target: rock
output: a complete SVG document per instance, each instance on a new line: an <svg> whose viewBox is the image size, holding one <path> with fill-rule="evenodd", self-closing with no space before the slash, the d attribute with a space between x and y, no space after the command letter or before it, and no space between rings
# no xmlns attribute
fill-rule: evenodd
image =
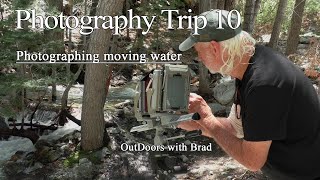
<svg viewBox="0 0 320 180"><path fill-rule="evenodd" d="M183 162L187 162L189 160L187 156L183 155L180 156L180 157Z"/></svg>
<svg viewBox="0 0 320 180"><path fill-rule="evenodd" d="M69 179L67 180L75 179L75 175L72 169L71 170L69 169L65 170L67 169L58 169L54 172L52 173L54 174L49 175L48 179L58 179L56 180Z"/></svg>
<svg viewBox="0 0 320 180"><path fill-rule="evenodd" d="M227 172L221 172L220 174L224 176L228 174Z"/></svg>
<svg viewBox="0 0 320 180"><path fill-rule="evenodd" d="M125 107L129 106L133 106L133 101L131 100L125 100L125 101L114 105L115 108L119 109L123 109Z"/></svg>
<svg viewBox="0 0 320 180"><path fill-rule="evenodd" d="M229 114L230 112L231 106L224 106L220 104L216 103L210 103L208 104L212 111L215 115L218 114L224 114L222 113Z"/></svg>
<svg viewBox="0 0 320 180"><path fill-rule="evenodd" d="M262 43L269 43L271 38L271 34L265 34L261 36L261 39Z"/></svg>
<svg viewBox="0 0 320 180"><path fill-rule="evenodd" d="M309 45L307 44L298 44L297 50L298 49L302 52L304 51L302 50L307 50L309 47Z"/></svg>
<svg viewBox="0 0 320 180"><path fill-rule="evenodd" d="M134 117L134 112L133 108L129 107L125 107L123 108L124 112L124 115L127 117Z"/></svg>
<svg viewBox="0 0 320 180"><path fill-rule="evenodd" d="M74 141L72 142L80 142L81 140L81 132L77 130L76 129L73 133L73 139Z"/></svg>
<svg viewBox="0 0 320 180"><path fill-rule="evenodd" d="M317 35L312 32L307 32L309 33L306 33L302 35L300 35L300 38L299 43L304 44L309 44L312 38L314 38L320 40L320 36Z"/></svg>
<svg viewBox="0 0 320 180"><path fill-rule="evenodd" d="M227 176L227 180L232 180L233 178L233 176Z"/></svg>
<svg viewBox="0 0 320 180"><path fill-rule="evenodd" d="M76 144L81 141L81 132L77 130L74 130L74 131L70 133L65 135L57 141L60 141L58 142L68 143L72 143Z"/></svg>
<svg viewBox="0 0 320 180"><path fill-rule="evenodd" d="M43 146L42 148L36 151L35 155L37 160L42 163L46 164L47 163L51 163L57 160L61 157L63 153L62 154L61 150L56 150L51 148L47 146Z"/></svg>
<svg viewBox="0 0 320 180"><path fill-rule="evenodd" d="M190 144L191 146L191 141L190 140L186 140L184 141L185 145L189 146Z"/></svg>
<svg viewBox="0 0 320 180"><path fill-rule="evenodd" d="M100 150L95 152L94 155L96 157L102 162L104 159L106 157L111 154L108 148L106 147L104 147ZM80 161L79 162L80 164Z"/></svg>
<svg viewBox="0 0 320 180"><path fill-rule="evenodd" d="M47 157L46 159L48 160L46 161L50 163L55 161L58 160L61 156L62 155L61 151L57 150L52 150L48 152Z"/></svg>
<svg viewBox="0 0 320 180"><path fill-rule="evenodd" d="M103 158L111 154L110 150L106 147L104 147L101 151L101 157Z"/></svg>
<svg viewBox="0 0 320 180"><path fill-rule="evenodd" d="M75 174L75 179L93 179L94 173L94 168L95 168L93 164L86 158L83 158L79 160L79 165L76 165L73 169L73 170Z"/></svg>
<svg viewBox="0 0 320 180"><path fill-rule="evenodd" d="M108 133L112 134L116 134L120 133L120 130L118 128L110 127L112 128L108 128L107 131Z"/></svg>
<svg viewBox="0 0 320 180"><path fill-rule="evenodd" d="M120 149L120 146L117 142L115 138L116 137L110 137L110 141L108 146L110 147L112 151L116 151Z"/></svg>
<svg viewBox="0 0 320 180"><path fill-rule="evenodd" d="M86 158L83 158L79 160L79 165L82 165L86 163L91 163L91 161L90 160Z"/></svg>
<svg viewBox="0 0 320 180"><path fill-rule="evenodd" d="M213 88L214 96L214 97L219 103L224 105L231 104L233 102L233 98L235 93L235 80L230 80L219 84Z"/></svg>
<svg viewBox="0 0 320 180"><path fill-rule="evenodd" d="M7 176L11 176L16 175L22 172L26 169L27 165L27 163L23 161L19 161L15 162L13 161L9 161L5 163L3 167L3 171L5 172Z"/></svg>
<svg viewBox="0 0 320 180"><path fill-rule="evenodd" d="M34 158L30 154L34 153L32 152L28 153L24 151L18 151L12 156L11 156L10 160L6 162L3 166L3 169L5 173L9 176L16 175L23 172L34 162Z"/></svg>
<svg viewBox="0 0 320 180"><path fill-rule="evenodd" d="M225 167L229 169L237 169L239 167L233 164L225 164Z"/></svg>
<svg viewBox="0 0 320 180"><path fill-rule="evenodd" d="M42 139L41 139L37 141L35 145L35 148L38 150L40 150L44 147L52 147L53 145L54 144L46 140Z"/></svg>
<svg viewBox="0 0 320 180"><path fill-rule="evenodd" d="M133 99L135 95L136 91L134 89L127 87L123 88L111 88L108 94L108 98L111 99Z"/></svg>
<svg viewBox="0 0 320 180"><path fill-rule="evenodd" d="M114 86L120 86L126 84L127 80L124 76L121 75L119 76L114 77L111 81L111 85Z"/></svg>
<svg viewBox="0 0 320 180"><path fill-rule="evenodd" d="M22 160L24 157L24 151L18 151L13 155L11 156L10 161L17 162L15 161Z"/></svg>
<svg viewBox="0 0 320 180"><path fill-rule="evenodd" d="M35 152L30 152L26 154L24 158L24 160L29 161L34 161L35 157Z"/></svg>
<svg viewBox="0 0 320 180"><path fill-rule="evenodd" d="M147 137L145 138L150 140L154 138L149 134L147 134L146 136Z"/></svg>
<svg viewBox="0 0 320 180"><path fill-rule="evenodd" d="M120 118L124 118L125 116L124 110L122 109L120 109L116 111L116 116Z"/></svg>
<svg viewBox="0 0 320 180"><path fill-rule="evenodd" d="M64 157L69 156L72 152L72 151L68 144L65 144L61 146L60 149L63 154Z"/></svg>
<svg viewBox="0 0 320 180"><path fill-rule="evenodd" d="M98 180L103 180L107 179L107 176L104 174L102 174L98 176Z"/></svg>
<svg viewBox="0 0 320 180"><path fill-rule="evenodd" d="M43 164L39 163L41 162L36 162L34 165L34 166L26 168L23 172L27 174L28 174L38 169L39 169L43 168Z"/></svg>

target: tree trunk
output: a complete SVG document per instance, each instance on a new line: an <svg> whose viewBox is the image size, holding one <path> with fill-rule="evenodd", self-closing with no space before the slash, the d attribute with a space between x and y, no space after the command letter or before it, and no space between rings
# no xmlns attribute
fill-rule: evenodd
<svg viewBox="0 0 320 180"><path fill-rule="evenodd" d="M201 63L199 63L199 94L202 95L206 95L211 93L211 91L209 87L209 76L208 69ZM217 2L219 5L219 1L218 0L214 1L210 0L201 0L200 3L199 8L200 12L204 12L209 10L212 9L216 9L217 7ZM224 7L224 2L223 5Z"/></svg>
<svg viewBox="0 0 320 180"><path fill-rule="evenodd" d="M53 64L52 67L52 75L51 75L53 80L52 85L51 100L52 102L56 102L57 98L57 90L56 92L57 88L56 89L57 85L56 83L57 75L57 68L55 64Z"/></svg>
<svg viewBox="0 0 320 180"><path fill-rule="evenodd" d="M64 31L60 29L59 28L58 32L56 28L53 32L53 30L48 30L44 31L44 32L46 39L47 42L55 40L60 40L61 42L61 46L58 48L60 49L55 49L55 52L58 53L65 53L64 44ZM51 77L53 80L52 85L51 100L52 102L56 102L57 97L56 90L57 69L57 65L53 64L52 63L51 71L52 69ZM62 12L63 12L63 0L49 0L48 3L48 8L50 9L55 8L57 11ZM55 53L51 51L50 51L46 53ZM54 22L49 21L52 23Z"/></svg>
<svg viewBox="0 0 320 180"><path fill-rule="evenodd" d="M79 76L83 68L84 64L81 64L75 75L73 77L69 82L66 88L63 93L61 100L61 107L60 111L62 112L60 115L58 121L59 125L63 126L67 121L67 117L65 113L62 113L66 111L67 111L68 98L68 94L72 86L75 82L76 80Z"/></svg>
<svg viewBox="0 0 320 180"><path fill-rule="evenodd" d="M126 16L129 17L129 13L130 12L126 11L130 9L130 4L129 0L125 0L125 4ZM126 30L126 39L129 40L130 40L130 30L128 27Z"/></svg>
<svg viewBox="0 0 320 180"><path fill-rule="evenodd" d="M243 30L249 33L252 33L254 24L253 19L255 3L255 0L246 0L245 7L244 17L243 26Z"/></svg>
<svg viewBox="0 0 320 180"><path fill-rule="evenodd" d="M299 42L299 37L302 20L304 9L305 4L306 0L296 0L292 16L290 28L288 37L287 41L287 45L286 52L287 55L295 53Z"/></svg>
<svg viewBox="0 0 320 180"><path fill-rule="evenodd" d="M218 6L218 1L220 0L202 0L200 1L199 2L199 9L200 13L199 14L209 10L212 9L216 9Z"/></svg>
<svg viewBox="0 0 320 180"><path fill-rule="evenodd" d="M262 0L255 0L254 8L252 20L253 23L252 28L252 33L253 31L256 20L256 18L260 9L261 1Z"/></svg>
<svg viewBox="0 0 320 180"><path fill-rule="evenodd" d="M273 28L270 41L268 45L268 46L273 48L277 48L280 32L283 19L287 4L287 0L279 0L279 3L276 16L274 22Z"/></svg>
<svg viewBox="0 0 320 180"><path fill-rule="evenodd" d="M4 8L2 6L2 2L0 0L0 12L1 20L0 18L1 22L3 20L3 16Z"/></svg>
<svg viewBox="0 0 320 180"><path fill-rule="evenodd" d="M230 11L234 9L237 2L237 0L226 0L225 3L225 8L224 9L228 11Z"/></svg>
<svg viewBox="0 0 320 180"><path fill-rule="evenodd" d="M91 16L95 16L97 13L96 14L98 4L99 2L99 0L92 0L92 3L89 15Z"/></svg>
<svg viewBox="0 0 320 180"><path fill-rule="evenodd" d="M100 148L103 144L104 128L104 117L103 108L105 103L106 95L106 89L107 67L102 64L90 64L86 66L85 80L84 87L82 115L81 130L81 146L83 150L92 150ZM101 59L102 55L107 52L109 45L110 40L112 35L110 30L96 29L98 30L94 30L90 38L90 41L88 49L88 53L92 53L99 54ZM113 16L118 13L122 6L124 0L110 0L108 1L100 0L97 9L97 15L104 16Z"/></svg>
<svg viewBox="0 0 320 180"><path fill-rule="evenodd" d="M99 2L99 0L92 0L91 3L90 11L89 12L89 16L95 16L96 14L97 7ZM90 37L91 34L87 35L87 41L89 41ZM86 50L87 48L89 46L86 46ZM91 24L92 26L92 23Z"/></svg>
<svg viewBox="0 0 320 180"><path fill-rule="evenodd" d="M87 47L87 36L83 35L82 34L83 41L82 50L86 51ZM86 16L88 12L86 11L88 11L87 8L88 10L87 5L87 0L84 0L84 7L85 5L84 13L85 17Z"/></svg>
<svg viewBox="0 0 320 180"><path fill-rule="evenodd" d="M225 7L225 0L217 0L217 8L220 9L224 9ZM211 0L209 0L209 1L210 1ZM209 10L209 9L208 8L208 10Z"/></svg>
<svg viewBox="0 0 320 180"><path fill-rule="evenodd" d="M70 54L72 50L73 43L72 42L72 29L67 29L68 31L68 49L67 53ZM67 82L71 81L72 78L70 77L72 77L71 72L71 65L69 62L66 66L67 72ZM70 11L69 12L70 16L74 15L73 14L73 7L74 3L73 0L69 0ZM71 23L72 25L72 20Z"/></svg>

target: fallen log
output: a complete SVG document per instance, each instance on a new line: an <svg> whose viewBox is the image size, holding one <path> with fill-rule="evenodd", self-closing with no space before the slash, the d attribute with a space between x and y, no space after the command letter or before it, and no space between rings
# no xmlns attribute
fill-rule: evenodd
<svg viewBox="0 0 320 180"><path fill-rule="evenodd" d="M30 130L18 129L20 130L16 129L0 129L0 135L9 136L16 136L23 137L27 138L31 140L33 144L35 144L39 138L39 137L34 131Z"/></svg>
<svg viewBox="0 0 320 180"><path fill-rule="evenodd" d="M72 115L71 115L69 111L65 110L64 109L62 113L64 113L67 118L75 123L80 126L81 126L81 120L79 120Z"/></svg>
<svg viewBox="0 0 320 180"><path fill-rule="evenodd" d="M51 130L57 130L58 128L57 126L53 125L49 125L49 126L38 124L29 123L25 123L23 124L24 126L28 126L32 127L30 126L37 128L38 128L43 131L44 130L48 130L46 129ZM22 125L22 123L14 123L16 124L10 123L9 125L10 127L15 126L22 126Z"/></svg>
<svg viewBox="0 0 320 180"><path fill-rule="evenodd" d="M76 118L72 115L67 110L63 110L65 111L61 113L65 113L65 115L68 119L72 121L78 125L81 126L81 120L80 120ZM105 128L114 127L118 126L113 122L105 122Z"/></svg>

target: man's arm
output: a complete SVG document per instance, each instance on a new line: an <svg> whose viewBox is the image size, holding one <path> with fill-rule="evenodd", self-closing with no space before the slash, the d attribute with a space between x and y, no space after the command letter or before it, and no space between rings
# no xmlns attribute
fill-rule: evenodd
<svg viewBox="0 0 320 180"><path fill-rule="evenodd" d="M256 142L240 139L235 136L236 132L230 122L227 118L216 118L212 113L210 108L202 97L196 94L191 93L189 101L190 101L189 108L189 112L197 112L201 115L201 120L197 121L193 121L183 122L177 126L183 129L192 130L201 129L203 135L207 136L214 139L224 150L228 154L240 163L252 171L256 171L262 168L265 163L266 162L270 146L272 141L260 141Z"/></svg>
<svg viewBox="0 0 320 180"><path fill-rule="evenodd" d="M225 118L220 118L218 119L213 116L210 116L200 121L199 123L202 127L206 127L206 134L210 137L214 139L218 144L220 146L224 149L224 151L240 163L252 171L256 171L262 168L265 163L266 162L270 146L272 141L262 141L256 142L248 141L241 139L239 139L234 135L235 131L229 121Z"/></svg>

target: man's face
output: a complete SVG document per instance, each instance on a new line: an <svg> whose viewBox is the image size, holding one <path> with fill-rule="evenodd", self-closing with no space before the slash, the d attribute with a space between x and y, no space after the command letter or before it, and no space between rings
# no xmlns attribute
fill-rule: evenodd
<svg viewBox="0 0 320 180"><path fill-rule="evenodd" d="M221 55L220 44L216 43L206 42L195 43L194 47L198 54L199 60L200 61L202 62L211 73L218 72L223 65L222 58L221 60Z"/></svg>

